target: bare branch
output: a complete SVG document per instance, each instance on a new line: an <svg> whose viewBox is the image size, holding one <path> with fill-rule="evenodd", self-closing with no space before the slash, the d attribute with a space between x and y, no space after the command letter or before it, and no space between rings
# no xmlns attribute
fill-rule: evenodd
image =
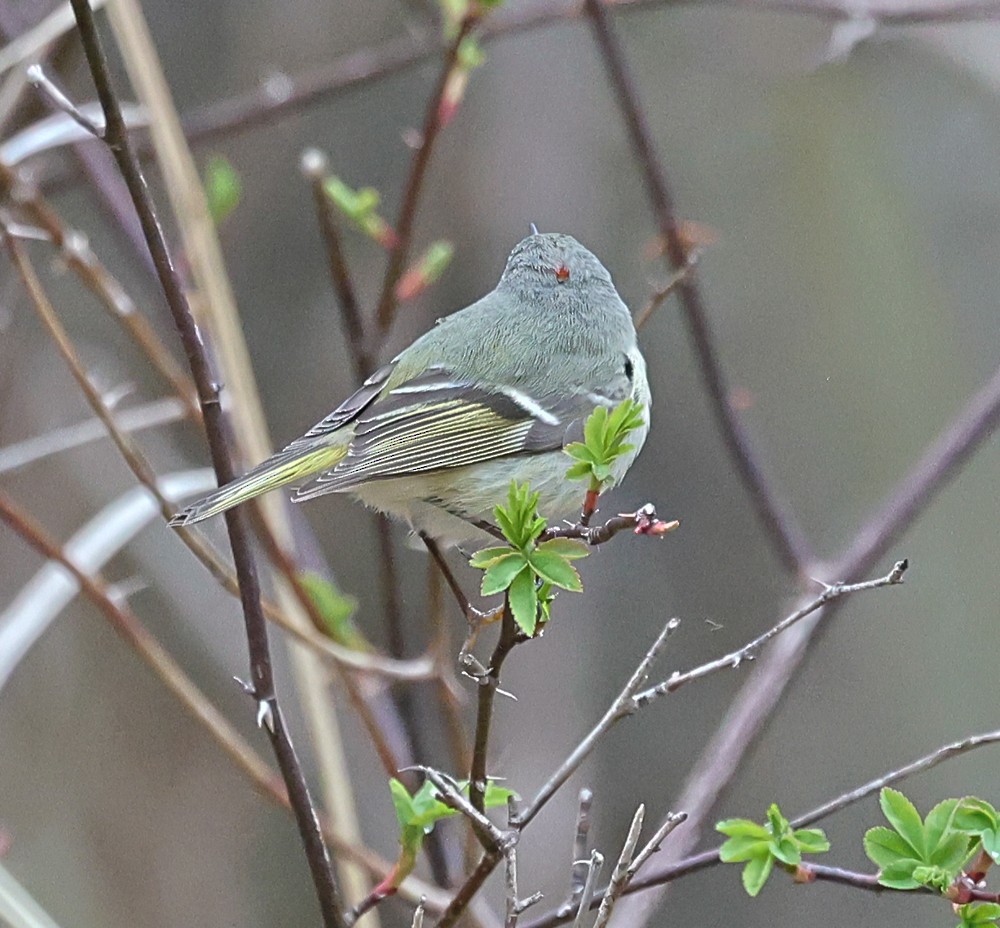
<svg viewBox="0 0 1000 928"><path fill-rule="evenodd" d="M619 721L636 711L635 695L648 677L650 668L661 652L668 638L679 625L679 621L675 618L669 620L646 653L627 683L602 718L547 780L535 797L519 815L517 821L518 827L523 830L590 753L600 739Z"/></svg>
<svg viewBox="0 0 1000 928"><path fill-rule="evenodd" d="M87 0L71 0L85 53L105 117L104 139L119 165L139 217L164 295L170 308L192 370L213 461L220 485L236 477L218 393L186 295L172 262L145 179L134 154L116 94L112 88L108 66L94 18ZM295 812L326 928L344 928L343 907L310 793L278 707L274 686L266 622L261 606L260 589L246 516L237 509L225 515L241 590L250 658L253 691L259 705L266 705L273 722L267 729Z"/></svg>
<svg viewBox="0 0 1000 928"><path fill-rule="evenodd" d="M827 585L821 594L805 605L793 612L774 626L736 651L682 673L677 671L666 681L635 695L635 701L640 707L655 698L675 691L685 684L728 668L736 668L746 661L753 660L766 643L812 613L833 602L851 594L903 583L903 576L908 567L908 561L904 559L896 563L885 577L853 584Z"/></svg>
<svg viewBox="0 0 1000 928"><path fill-rule="evenodd" d="M631 864L641 831L645 809L640 803L634 815L621 852L617 861L607 888L603 894L593 928L606 928L613 912L614 906L627 884L631 870Z"/></svg>
<svg viewBox="0 0 1000 928"><path fill-rule="evenodd" d="M574 928L583 928L585 916L589 910L591 903L594 899L597 881L604 864L604 857L598 850L593 850L588 861L587 875L576 916L573 923Z"/></svg>
<svg viewBox="0 0 1000 928"><path fill-rule="evenodd" d="M702 297L693 274L688 272L677 281L677 291L698 358L702 376L716 420L740 476L772 543L784 566L790 573L797 574L811 559L810 546L783 500L765 475L748 435L733 406L713 341ZM688 268L689 254L681 236L667 179L632 77L602 0L584 0L584 7L590 19L598 46L644 177L650 204L671 265L678 272Z"/></svg>

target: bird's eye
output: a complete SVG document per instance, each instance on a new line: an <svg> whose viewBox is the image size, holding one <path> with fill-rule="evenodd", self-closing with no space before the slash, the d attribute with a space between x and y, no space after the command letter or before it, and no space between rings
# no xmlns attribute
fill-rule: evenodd
<svg viewBox="0 0 1000 928"><path fill-rule="evenodd" d="M627 357L625 361L624 371L627 378L630 382L633 380L634 372L634 367L633 363L631 359Z"/></svg>

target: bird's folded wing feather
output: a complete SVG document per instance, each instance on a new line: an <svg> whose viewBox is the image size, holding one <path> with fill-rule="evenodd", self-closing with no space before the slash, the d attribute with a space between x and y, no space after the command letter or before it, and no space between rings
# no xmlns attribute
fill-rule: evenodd
<svg viewBox="0 0 1000 928"><path fill-rule="evenodd" d="M347 454L338 464L298 490L296 500L345 489L368 481L459 467L518 454L557 450L581 436L583 419L598 405L610 405L614 400L590 392L537 399L513 388L498 386L486 389L458 380L446 371L432 370L392 388L375 402L367 401L355 415L354 434ZM322 436L326 419L310 432L313 441Z"/></svg>

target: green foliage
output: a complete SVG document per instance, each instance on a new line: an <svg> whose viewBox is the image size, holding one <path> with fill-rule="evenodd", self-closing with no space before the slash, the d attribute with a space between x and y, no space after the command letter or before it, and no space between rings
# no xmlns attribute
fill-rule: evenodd
<svg viewBox="0 0 1000 928"><path fill-rule="evenodd" d="M235 210L242 198L242 183L239 175L227 159L219 155L212 155L205 168L203 183L209 212L215 225L219 226L227 216Z"/></svg>
<svg viewBox="0 0 1000 928"><path fill-rule="evenodd" d="M436 240L426 250L402 276L396 286L396 295L399 300L404 301L412 298L439 279L450 263L454 253L454 245L448 240Z"/></svg>
<svg viewBox="0 0 1000 928"><path fill-rule="evenodd" d="M325 633L337 643L356 651L371 651L371 646L352 619L358 605L357 600L341 591L330 581L314 572L304 570L298 574L299 581L323 620Z"/></svg>
<svg viewBox="0 0 1000 928"><path fill-rule="evenodd" d="M744 818L725 820L716 824L716 830L729 837L720 850L720 859L727 863L746 862L741 876L747 894L754 897L760 892L777 862L787 869L796 869L801 862L802 853L815 854L828 851L830 846L824 832L818 829L793 829L776 804L772 804L768 809L766 822L762 825Z"/></svg>
<svg viewBox="0 0 1000 928"><path fill-rule="evenodd" d="M996 926L1000 915L1000 905L993 903L983 903L979 904L972 903L956 907L956 913L961 920L957 928L985 928L985 926Z"/></svg>
<svg viewBox="0 0 1000 928"><path fill-rule="evenodd" d="M537 542L548 524L537 510L540 494L512 481L509 491L507 506L497 505L494 510L495 519L510 546L482 549L470 559L471 566L484 570L480 591L485 596L507 592L514 619L526 635L533 635L539 623L548 621L555 587L574 592L582 592L582 582L577 571L570 561L587 556L589 548L580 541L558 538Z"/></svg>
<svg viewBox="0 0 1000 928"><path fill-rule="evenodd" d="M612 465L616 459L635 448L624 441L632 431L642 426L644 421L642 406L629 398L612 411L602 406L597 407L587 420L584 429L584 441L571 443L563 450L577 462L567 470L568 479L589 479L589 490L599 493L613 482Z"/></svg>
<svg viewBox="0 0 1000 928"><path fill-rule="evenodd" d="M968 860L975 841L971 834L956 827L956 814L960 804L959 799L948 799L935 806L923 820L909 799L897 790L884 787L880 794L880 806L891 827L878 826L869 830L864 837L865 854L879 867L879 884L896 889L914 889L924 885L944 893L961 871L963 864Z"/></svg>
<svg viewBox="0 0 1000 928"><path fill-rule="evenodd" d="M400 856L392 872L391 886L397 887L413 869L425 836L431 832L438 821L460 814L437 798L437 788L427 779L412 796L398 779L392 777L389 782L390 791L399 827ZM485 808L506 806L508 798L517 795L512 791L489 780L485 794ZM469 792L468 780L456 783L457 790L467 797Z"/></svg>
<svg viewBox="0 0 1000 928"><path fill-rule="evenodd" d="M388 223L376 212L380 201L380 194L374 188L364 187L354 190L335 175L325 178L323 185L325 193L339 210L366 235L385 246L391 245L395 239L395 235Z"/></svg>
<svg viewBox="0 0 1000 928"><path fill-rule="evenodd" d="M994 862L1000 863L1000 815L990 803L974 797L966 797L959 802L953 821L954 828L979 839L983 851L991 857Z"/></svg>

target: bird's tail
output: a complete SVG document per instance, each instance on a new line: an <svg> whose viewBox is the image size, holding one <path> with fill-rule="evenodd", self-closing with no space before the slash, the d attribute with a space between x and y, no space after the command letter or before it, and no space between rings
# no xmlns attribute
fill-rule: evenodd
<svg viewBox="0 0 1000 928"><path fill-rule="evenodd" d="M176 514L168 523L172 526L188 526L223 512L241 503L259 496L271 490L335 466L346 455L347 446L325 445L321 447L290 452L286 450L272 456L242 476L225 485Z"/></svg>

